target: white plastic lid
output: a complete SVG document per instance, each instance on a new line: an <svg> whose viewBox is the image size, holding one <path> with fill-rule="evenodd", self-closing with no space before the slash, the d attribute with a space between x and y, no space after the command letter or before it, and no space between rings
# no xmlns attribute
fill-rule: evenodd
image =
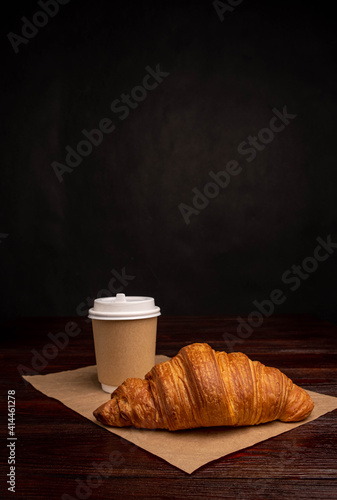
<svg viewBox="0 0 337 500"><path fill-rule="evenodd" d="M143 319L155 317L160 315L160 308L155 305L154 299L150 297L132 296L126 297L124 293L119 293L114 297L107 297L99 298L94 301L94 307L90 309L88 317L92 319L107 320L122 320Z"/></svg>

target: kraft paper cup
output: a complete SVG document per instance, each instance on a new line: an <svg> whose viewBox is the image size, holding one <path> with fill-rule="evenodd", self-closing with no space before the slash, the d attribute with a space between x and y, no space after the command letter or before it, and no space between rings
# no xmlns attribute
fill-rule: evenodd
<svg viewBox="0 0 337 500"><path fill-rule="evenodd" d="M145 374L155 365L157 318L160 314L160 308L156 306L153 298L147 297L127 297L123 294L117 294L116 297L106 297L94 300L94 308L89 310L89 317L92 321L98 379L104 391L110 393L128 378L144 378Z"/></svg>

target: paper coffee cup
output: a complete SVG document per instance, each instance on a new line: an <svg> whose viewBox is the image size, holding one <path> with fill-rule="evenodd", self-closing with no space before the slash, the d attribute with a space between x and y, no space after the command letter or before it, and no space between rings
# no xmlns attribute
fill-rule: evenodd
<svg viewBox="0 0 337 500"><path fill-rule="evenodd" d="M144 378L145 374L155 365L157 318L160 314L160 308L156 306L153 297L141 297L127 296L118 293L115 297L107 297L96 299L94 303L94 307L89 310L89 317L92 321L98 379L104 391L110 393L128 378Z"/></svg>

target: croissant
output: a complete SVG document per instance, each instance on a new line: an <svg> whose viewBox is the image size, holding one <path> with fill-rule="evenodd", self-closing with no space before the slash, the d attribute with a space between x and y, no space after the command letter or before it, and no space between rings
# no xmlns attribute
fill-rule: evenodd
<svg viewBox="0 0 337 500"><path fill-rule="evenodd" d="M95 410L94 415L98 421L107 425L120 427L133 426L137 428L177 430L211 426L240 426L255 425L275 420L286 422L295 422L305 419L312 411L314 404L306 391L293 383L289 378L276 368L268 367L257 361L251 361L245 354L238 352L234 353L216 352L207 343L194 343L182 348L177 355L170 360L154 366L144 379L129 378L113 392L109 401Z"/></svg>

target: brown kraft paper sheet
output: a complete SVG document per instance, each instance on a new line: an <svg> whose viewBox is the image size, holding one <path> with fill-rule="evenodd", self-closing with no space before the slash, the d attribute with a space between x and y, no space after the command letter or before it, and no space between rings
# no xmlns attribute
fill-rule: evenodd
<svg viewBox="0 0 337 500"><path fill-rule="evenodd" d="M97 378L96 366L94 365L73 370L43 375L24 376L23 378L38 390L47 396L58 400L71 409L108 431L124 438L130 442L166 461L189 474L209 462L260 442L306 424L331 411L337 409L337 398L313 392L307 390L315 404L312 414L304 421L293 423L285 423L276 421L256 426L238 427L204 428L174 432L163 430L144 430L133 428L114 428L105 426L97 421L93 415L94 410L109 399L109 394L103 392ZM164 356L156 356L156 363L166 361L171 358Z"/></svg>

